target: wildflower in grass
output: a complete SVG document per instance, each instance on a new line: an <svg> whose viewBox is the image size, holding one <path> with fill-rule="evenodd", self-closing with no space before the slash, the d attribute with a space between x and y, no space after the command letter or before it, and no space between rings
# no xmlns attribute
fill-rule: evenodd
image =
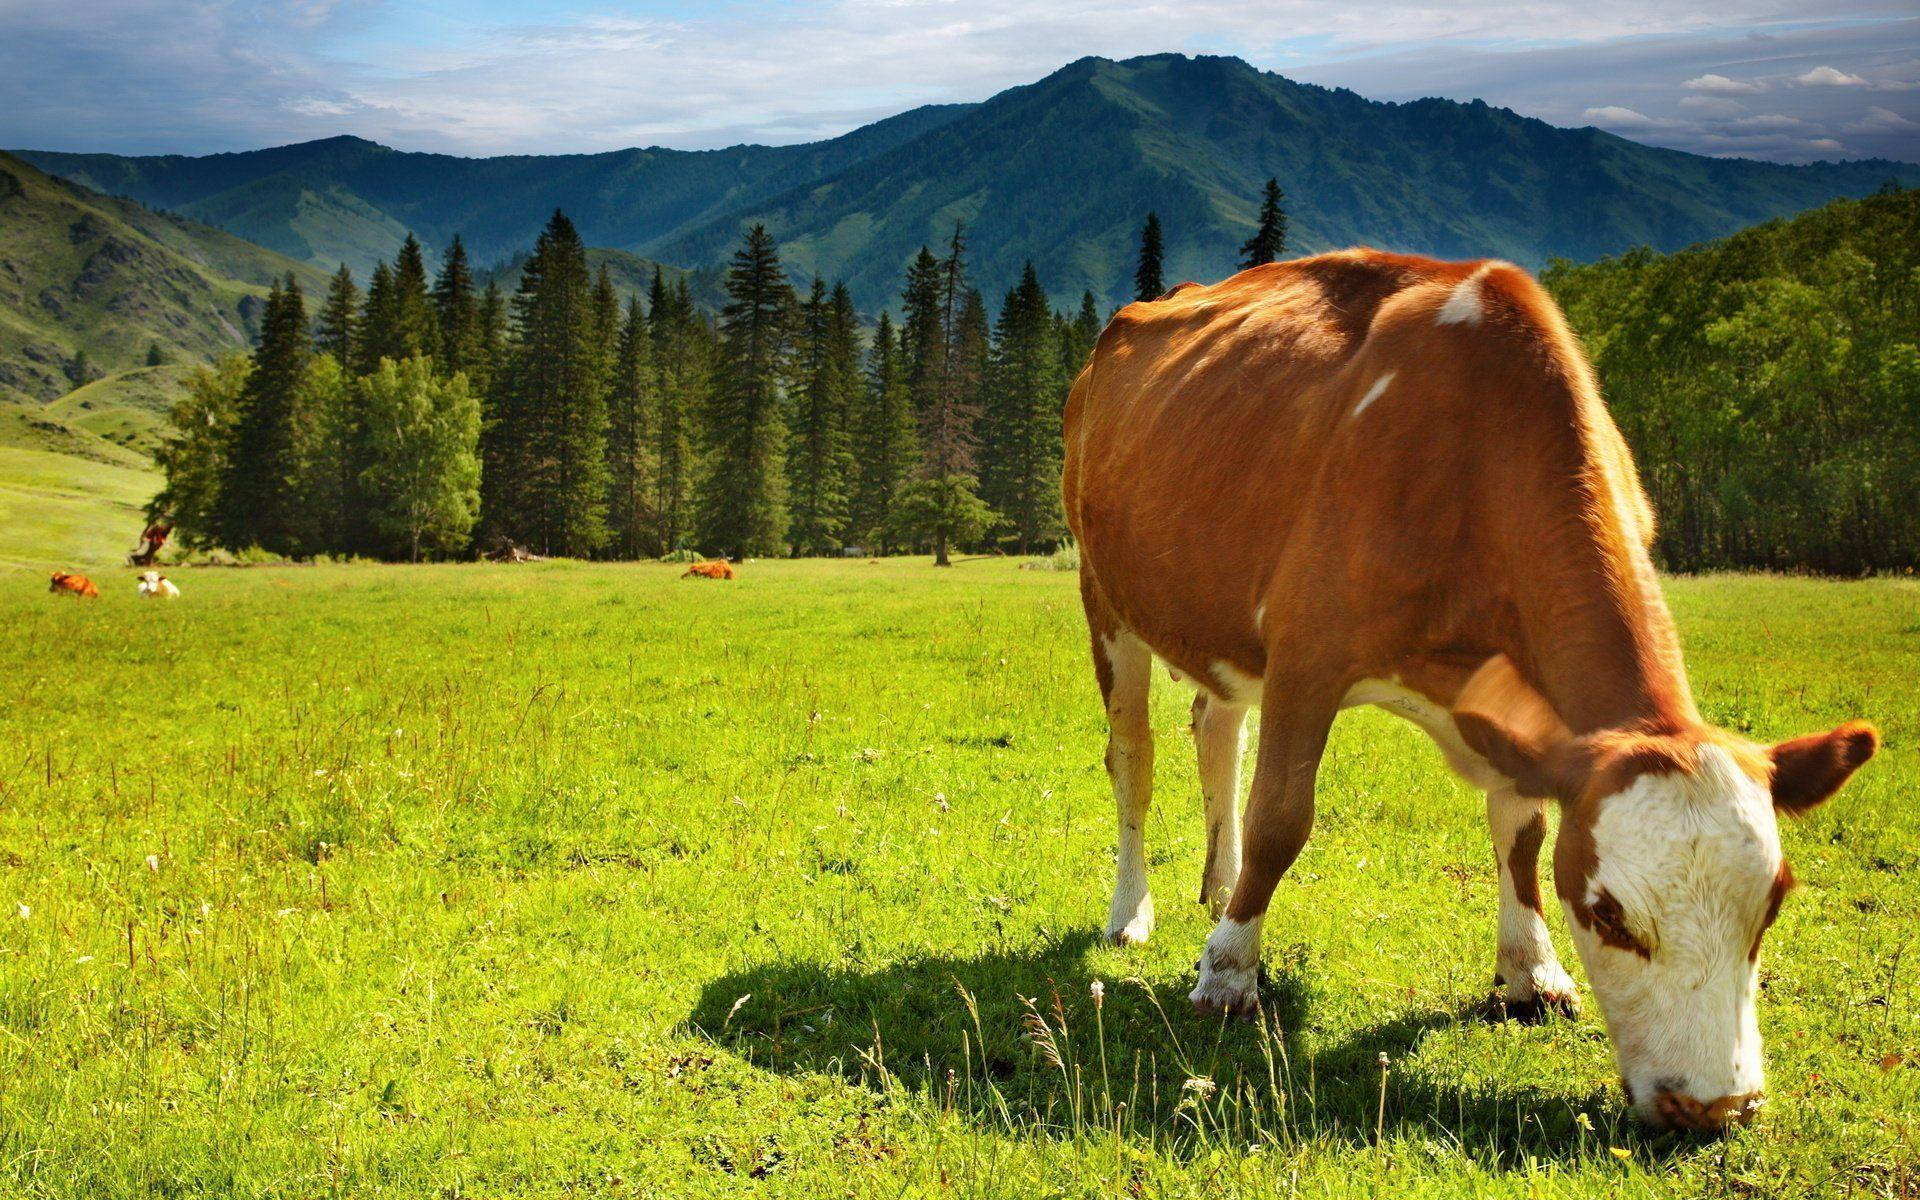
<svg viewBox="0 0 1920 1200"><path fill-rule="evenodd" d="M30 906L24 902L20 902L17 904L19 917L24 920L30 918L32 911Z"/></svg>
<svg viewBox="0 0 1920 1200"><path fill-rule="evenodd" d="M159 872L161 864L159 857L155 854L150 854L145 857L145 865L150 872Z"/></svg>
<svg viewBox="0 0 1920 1200"><path fill-rule="evenodd" d="M1104 984L1101 980L1095 979L1090 983L1090 991L1097 1010L1103 1006L1105 990Z"/></svg>

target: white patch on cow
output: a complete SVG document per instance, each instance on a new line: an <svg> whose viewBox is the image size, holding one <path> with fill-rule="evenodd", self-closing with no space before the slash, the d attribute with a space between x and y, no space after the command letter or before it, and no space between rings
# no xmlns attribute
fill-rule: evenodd
<svg viewBox="0 0 1920 1200"><path fill-rule="evenodd" d="M1605 944L1569 914L1569 923L1609 1029L1618 1069L1643 1117L1660 1124L1656 1094L1667 1089L1709 1105L1722 1098L1758 1094L1763 1084L1760 1037L1754 1010L1758 969L1748 956L1762 925L1782 855L1769 790L1744 773L1724 747L1705 746L1695 773L1642 774L1631 786L1601 802L1593 830L1596 865L1583 898L1592 905L1604 891L1618 903L1628 927L1651 951L1650 957Z"/></svg>
<svg viewBox="0 0 1920 1200"><path fill-rule="evenodd" d="M1223 917L1209 936L1202 954L1197 984L1189 997L1197 1009L1218 1012L1251 1012L1257 1002L1257 971L1260 953L1262 917L1257 916L1243 922Z"/></svg>
<svg viewBox="0 0 1920 1200"><path fill-rule="evenodd" d="M1483 315L1482 283L1485 276L1493 269L1510 265L1499 261L1487 261L1455 286L1435 317L1436 324L1476 324Z"/></svg>
<svg viewBox="0 0 1920 1200"><path fill-rule="evenodd" d="M1216 660L1209 669L1217 685L1217 693L1230 702L1245 707L1258 706L1264 682L1261 677L1250 675L1224 660Z"/></svg>
<svg viewBox="0 0 1920 1200"><path fill-rule="evenodd" d="M1351 416L1357 419L1371 403L1385 392L1395 376L1396 372L1390 371L1380 376L1370 387L1352 411Z"/></svg>
<svg viewBox="0 0 1920 1200"><path fill-rule="evenodd" d="M1256 634L1264 634L1265 616L1268 606L1263 602L1254 609L1254 621Z"/></svg>
<svg viewBox="0 0 1920 1200"><path fill-rule="evenodd" d="M1413 723L1428 733L1445 757L1450 767L1464 779L1484 789L1493 789L1509 782L1464 742L1450 712L1426 697L1404 686L1396 679L1365 679L1354 684L1342 700L1341 708L1373 705Z"/></svg>

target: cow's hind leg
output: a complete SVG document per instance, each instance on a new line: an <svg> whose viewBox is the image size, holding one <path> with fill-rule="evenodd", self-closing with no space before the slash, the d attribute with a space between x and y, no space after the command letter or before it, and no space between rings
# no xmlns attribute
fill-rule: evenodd
<svg viewBox="0 0 1920 1200"><path fill-rule="evenodd" d="M1199 900L1215 919L1222 914L1239 873L1242 854L1242 836L1238 808L1239 771L1242 756L1245 707L1233 704L1203 690L1196 695L1192 709L1192 731L1196 746L1207 833L1207 852Z"/></svg>
<svg viewBox="0 0 1920 1200"><path fill-rule="evenodd" d="M1340 693L1325 686L1325 678L1309 671L1285 676L1270 674L1263 688L1263 714L1258 756L1243 829L1243 862L1225 912L1204 946L1197 984L1190 997L1197 1013L1253 1016L1257 1008L1257 980L1263 919L1276 884L1303 848L1313 825L1315 780L1326 739L1338 707Z"/></svg>
<svg viewBox="0 0 1920 1200"><path fill-rule="evenodd" d="M1571 1017L1578 1010L1575 984L1558 961L1545 922L1538 877L1538 859L1546 831L1545 802L1519 796L1509 785L1487 791L1487 814L1497 861L1500 892L1495 987L1501 987L1507 1013L1529 1021L1554 1011Z"/></svg>
<svg viewBox="0 0 1920 1200"><path fill-rule="evenodd" d="M1148 710L1151 675L1151 654L1145 644L1132 634L1117 628L1095 638L1094 652L1106 669L1100 672L1109 725L1109 738L1105 762L1115 798L1117 821L1117 877L1106 934L1117 945L1143 944L1150 936L1154 925L1154 907L1148 884L1144 844L1144 828L1150 807L1154 750Z"/></svg>

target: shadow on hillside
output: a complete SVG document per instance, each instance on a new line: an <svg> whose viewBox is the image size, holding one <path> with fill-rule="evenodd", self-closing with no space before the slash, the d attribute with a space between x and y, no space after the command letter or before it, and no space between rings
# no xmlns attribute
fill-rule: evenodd
<svg viewBox="0 0 1920 1200"><path fill-rule="evenodd" d="M1605 1138L1637 1142L1617 1097L1603 1090L1579 1094L1483 1079L1465 1083L1435 1077L1413 1057L1430 1031L1483 1018L1482 1010L1398 1012L1334 1044L1301 1035L1308 1022L1310 982L1304 969L1281 965L1262 984L1268 1022L1283 1031L1277 1039L1250 1024L1196 1019L1181 985L1106 980L1103 1012L1111 1095L1128 1103L1129 1125L1166 1146L1192 1146L1196 1125L1240 1127L1233 1138L1251 1141L1257 1128L1357 1147L1373 1146L1376 1132L1431 1138L1494 1168L1534 1160L1567 1161L1607 1154ZM1074 1109L1099 1111L1103 1075L1086 957L1094 937L1080 932L1043 947L967 958L931 956L870 971L802 963L761 966L710 983L688 1020L691 1030L773 1072L826 1072L871 1089L884 1086L881 1075L1000 1132L1058 1133L1072 1129ZM1029 1009L1019 997L1030 997L1062 1047L1065 1073L1034 1045ZM1218 1089L1196 1114L1194 1077L1211 1079ZM1381 1053L1392 1063L1381 1113ZM1582 1114L1600 1134L1579 1129ZM961 990L978 1006L977 1022Z"/></svg>

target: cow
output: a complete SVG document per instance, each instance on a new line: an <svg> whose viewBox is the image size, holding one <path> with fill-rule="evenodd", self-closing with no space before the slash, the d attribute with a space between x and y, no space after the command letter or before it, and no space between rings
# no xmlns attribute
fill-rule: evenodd
<svg viewBox="0 0 1920 1200"><path fill-rule="evenodd" d="M50 578L50 593L63 594L79 597L96 598L100 595L97 586L85 576L64 571L55 571Z"/></svg>
<svg viewBox="0 0 1920 1200"><path fill-rule="evenodd" d="M137 589L139 597L146 598L177 599L180 595L180 591L174 583L156 570L147 570L138 577Z"/></svg>
<svg viewBox="0 0 1920 1200"><path fill-rule="evenodd" d="M1156 656L1197 688L1191 712L1208 840L1201 895L1215 917L1190 998L1201 1015L1253 1013L1264 912L1313 827L1315 777L1332 721L1343 708L1374 704L1423 728L1455 771L1484 791L1500 883L1494 977L1511 1011L1573 1010L1576 989L1550 944L1536 868L1550 802L1559 808L1553 881L1608 1032L1627 1101L1648 1125L1710 1132L1749 1118L1761 1102L1763 1077L1755 1004L1759 944L1793 879L1782 856L1775 814L1800 815L1830 797L1878 747L1876 730L1862 721L1766 747L1704 723L1693 701L1676 633L1649 557L1654 519L1626 445L1603 404L1589 365L1554 302L1524 271L1501 261L1444 262L1359 249L1252 268L1214 286L1189 285L1118 312L1073 387L1065 411L1064 509L1081 551L1081 591L1110 732L1105 760L1118 810L1117 879L1106 933L1120 945L1145 941L1155 921L1141 839L1151 794L1150 666ZM1236 813L1245 712L1262 706L1257 760L1243 821Z"/></svg>
<svg viewBox="0 0 1920 1200"><path fill-rule="evenodd" d="M722 559L703 562L696 562L680 577L683 579L693 577L721 580L731 580L737 577L730 563Z"/></svg>

